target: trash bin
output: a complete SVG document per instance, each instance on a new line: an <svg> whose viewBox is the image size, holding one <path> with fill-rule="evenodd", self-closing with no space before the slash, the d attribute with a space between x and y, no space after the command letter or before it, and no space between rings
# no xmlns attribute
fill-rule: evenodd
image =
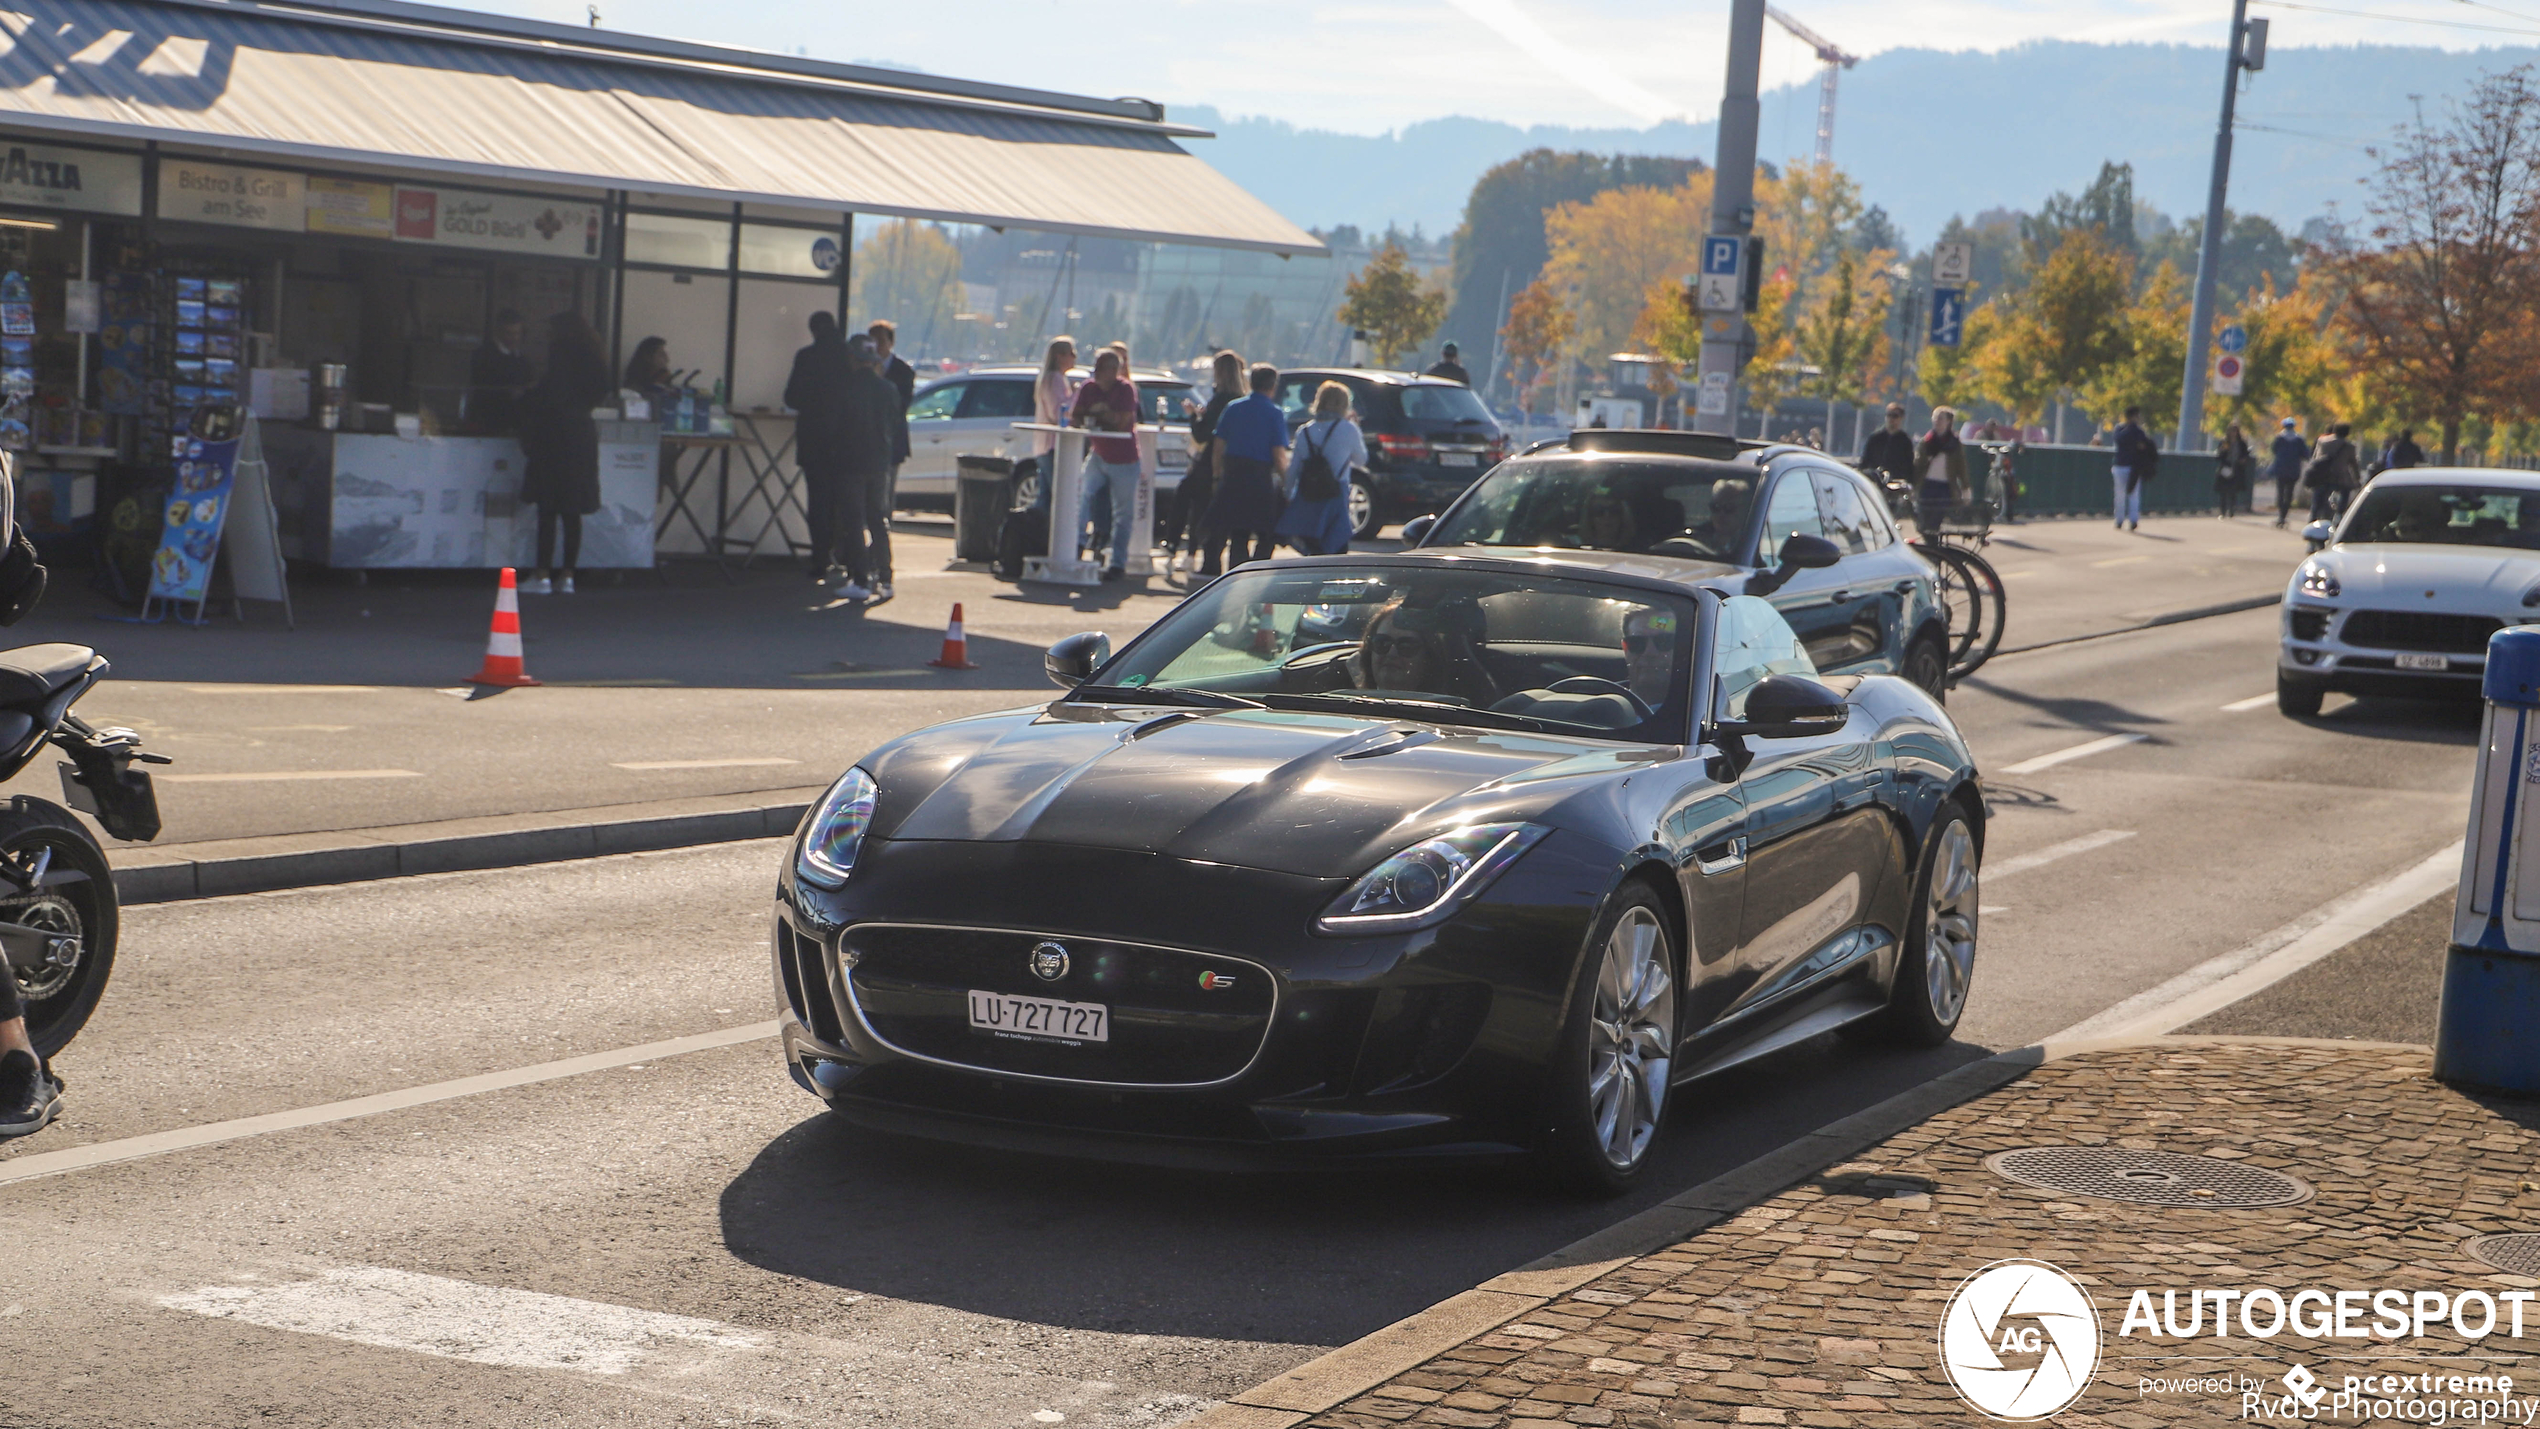
<svg viewBox="0 0 2540 1429"><path fill-rule="evenodd" d="M999 532L1012 503L1013 475L1011 462L1006 458L964 455L958 458L955 498L956 560L987 563L996 558Z"/></svg>
<svg viewBox="0 0 2540 1429"><path fill-rule="evenodd" d="M2441 1080L2528 1096L2540 1094L2540 1046L2530 1035L2540 1020L2540 863L2540 828L2535 828L2535 795L2540 795L2540 629L2513 626L2490 635L2482 688L2487 707L2474 780L2468 837L2439 1004L2433 1073Z"/></svg>

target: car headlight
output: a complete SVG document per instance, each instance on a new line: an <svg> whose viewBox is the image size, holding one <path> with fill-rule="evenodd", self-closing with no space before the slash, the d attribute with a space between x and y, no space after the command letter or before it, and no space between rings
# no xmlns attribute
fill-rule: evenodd
<svg viewBox="0 0 2540 1429"><path fill-rule="evenodd" d="M859 768L852 768L834 784L808 817L797 849L796 870L798 876L815 883L832 886L842 883L851 871L874 813L878 789L871 776Z"/></svg>
<svg viewBox="0 0 2540 1429"><path fill-rule="evenodd" d="M2325 567L2307 562L2298 572L2297 588L2301 594L2331 598L2341 595L2341 586L2335 576ZM2532 597L2526 596L2525 604L2532 604Z"/></svg>
<svg viewBox="0 0 2540 1429"><path fill-rule="evenodd" d="M1503 869L1548 832L1546 827L1519 822L1472 826L1426 839L1389 857L1349 886L1317 919L1316 931L1331 934L1367 934L1415 930L1445 919L1483 889Z"/></svg>

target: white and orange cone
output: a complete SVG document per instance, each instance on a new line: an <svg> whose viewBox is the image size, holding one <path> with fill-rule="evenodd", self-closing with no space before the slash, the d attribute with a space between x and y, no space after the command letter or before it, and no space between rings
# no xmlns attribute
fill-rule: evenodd
<svg viewBox="0 0 2540 1429"><path fill-rule="evenodd" d="M497 599L492 618L488 647L483 666L470 680L474 685L512 687L539 686L542 682L525 674L515 570L506 566L501 572Z"/></svg>
<svg viewBox="0 0 2540 1429"><path fill-rule="evenodd" d="M980 668L968 659L962 604L954 603L939 657L927 663L932 667L961 670Z"/></svg>

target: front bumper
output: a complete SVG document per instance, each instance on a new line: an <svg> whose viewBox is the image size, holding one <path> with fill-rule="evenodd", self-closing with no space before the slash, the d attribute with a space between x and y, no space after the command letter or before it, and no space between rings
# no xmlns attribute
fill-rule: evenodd
<svg viewBox="0 0 2540 1429"><path fill-rule="evenodd" d="M2421 626L2441 622L2437 628L2404 629L2396 640L2385 634L2394 623L2383 612L2297 597L2284 603L2280 615L2279 672L2291 680L2342 693L2410 698L2447 698L2477 694L2485 668L2485 631L2508 623L2484 614L2429 613L2418 619ZM2441 668L2423 668L2433 660L2441 660Z"/></svg>
<svg viewBox="0 0 2540 1429"><path fill-rule="evenodd" d="M786 1053L793 1078L848 1120L879 1130L1018 1150L1182 1166L1253 1167L1371 1156L1515 1153L1533 1137L1575 962L1620 856L1589 841L1555 833L1455 918L1432 930L1381 938L1320 938L1309 927L1341 882L1191 864L1134 854L1016 844L869 844L849 888L833 893L788 883L776 909L775 960ZM1145 948L1163 958L1258 968L1270 980L1260 1034L1240 1065L1202 1053L1179 1085L1150 1062L1104 1060L1099 1075L1067 1076L1065 1048L961 1050L939 1023L922 1045L875 1002L878 965L869 961L867 929L896 929L902 938L940 928L943 948L973 942L997 951L948 976L984 981L992 991L1032 990L1020 949L1056 940L1088 971L1109 952ZM1112 1026L1122 1035L1194 1005L1188 992L1160 1000L1072 981L1042 992L1069 998L1119 997ZM883 995L906 997L905 977Z"/></svg>

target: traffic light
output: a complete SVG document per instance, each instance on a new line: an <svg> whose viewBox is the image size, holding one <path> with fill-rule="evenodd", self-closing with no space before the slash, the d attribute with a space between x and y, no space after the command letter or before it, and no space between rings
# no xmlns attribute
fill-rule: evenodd
<svg viewBox="0 0 2540 1429"><path fill-rule="evenodd" d="M1746 240L1746 248L1742 300L1743 310L1748 313L1754 313L1759 307L1765 244L1761 236L1749 236Z"/></svg>

